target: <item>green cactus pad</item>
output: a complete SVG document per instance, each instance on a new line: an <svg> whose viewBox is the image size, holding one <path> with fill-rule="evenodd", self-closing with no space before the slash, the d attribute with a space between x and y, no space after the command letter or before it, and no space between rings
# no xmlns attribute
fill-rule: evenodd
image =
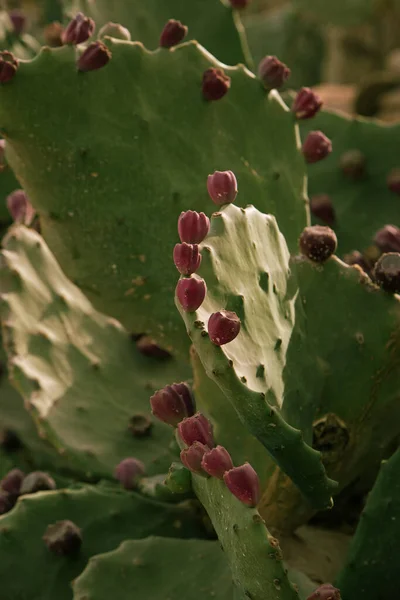
<svg viewBox="0 0 400 600"><path fill-rule="evenodd" d="M209 67L222 65L193 41L170 51L147 52L139 43L106 40L113 55L107 67L88 73L78 73L75 66L75 50L69 47L43 50L34 61L23 63L11 84L0 89L0 120L6 136L9 161L40 215L43 235L66 274L88 295L98 309L120 320L129 331L147 331L160 341L187 352L187 339L173 305L176 271L171 256L177 233L177 220L181 211L188 209L209 211L211 204L206 188L206 176L216 170L232 169L238 178L240 203L255 202L261 210L275 214L291 251L295 250L298 237L307 220L304 186L304 163L299 147L298 131L291 114L276 92L268 95L255 77L243 67L225 68L232 80L231 88L224 99L206 103L201 94L202 73Z"/></svg>
<svg viewBox="0 0 400 600"><path fill-rule="evenodd" d="M245 600L244 596L238 594L233 585L230 571L226 559L217 542L197 540L178 540L155 537L150 537L145 539L124 541L115 551L93 557L82 574L73 584L74 600L108 600L112 597L116 600L149 600L179 600L183 597L187 600ZM116 585L122 571L124 575L124 586Z"/></svg>
<svg viewBox="0 0 400 600"><path fill-rule="evenodd" d="M339 0L335 2L327 2L324 0L294 0L294 3L300 10L318 18L325 24L332 24L344 26L355 26L364 23L373 17L375 4L374 0Z"/></svg>
<svg viewBox="0 0 400 600"><path fill-rule="evenodd" d="M126 456L135 456L144 462L149 473L164 472L170 464L168 446L172 433L172 429L157 420L146 437L134 437L129 430L129 419L136 414L144 414L150 418L149 396L157 389L178 378L179 382L189 374L185 365L173 359L161 362L142 356L136 349L129 336L119 323L95 311L90 303L83 295L65 276L43 240L36 232L21 226L11 229L4 242L3 259L3 292L2 297L4 333L12 379L32 413L41 434L66 455L73 468L86 471L87 475L111 475L116 464Z"/></svg>
<svg viewBox="0 0 400 600"><path fill-rule="evenodd" d="M1 594L8 600L72 600L71 582L81 573L90 557L96 554L112 550L126 538L142 538L155 533L169 537L202 537L202 529L196 523L190 510L181 506L167 505L146 499L133 492L127 492L111 484L101 484L97 486L84 486L80 488L38 493L21 497L13 510L0 518L0 559L2 567ZM53 555L46 546L42 537L48 525L66 519L73 521L82 531L83 544L80 554L74 559Z"/></svg>
<svg viewBox="0 0 400 600"><path fill-rule="evenodd" d="M338 578L337 585L341 590L343 599L362 598L366 600L388 600L396 597L398 592L399 549L400 527L400 448L389 460L383 462L379 475L372 490L369 495L357 529L350 548L346 564Z"/></svg>

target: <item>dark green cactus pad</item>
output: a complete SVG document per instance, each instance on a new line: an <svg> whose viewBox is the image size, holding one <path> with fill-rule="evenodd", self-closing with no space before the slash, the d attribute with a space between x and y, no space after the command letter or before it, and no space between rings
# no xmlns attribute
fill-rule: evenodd
<svg viewBox="0 0 400 600"><path fill-rule="evenodd" d="M36 232L21 226L11 229L4 242L3 259L2 299L4 335L12 380L22 395L37 424L40 433L65 455L73 468L86 472L87 476L100 475L110 476L116 464L126 456L135 456L144 462L150 474L166 471L170 463L168 446L173 430L159 421L154 423L147 437L134 437L129 429L130 418L136 414L150 415L149 397L155 390L176 379L184 380L189 373L185 364L179 363L174 359L159 362L141 355L126 332L118 322L95 311L90 303L83 295L65 276L43 240Z"/></svg>
<svg viewBox="0 0 400 600"><path fill-rule="evenodd" d="M203 533L201 526L197 524L189 508L165 504L147 499L133 492L127 492L111 484L101 484L97 486L84 486L80 488L38 493L21 497L13 510L0 518L0 559L2 567L1 595L8 600L72 600L71 582L81 573L90 557L96 554L111 551L127 538L141 538L155 534L170 537L201 537ZM79 555L75 559L54 555L48 550L42 538L48 525L64 519L72 520L82 531L83 544Z"/></svg>
<svg viewBox="0 0 400 600"><path fill-rule="evenodd" d="M268 96L254 76L242 67L224 68L233 81L225 98L209 103L202 98L201 83L204 69L221 64L192 41L171 51L148 52L139 44L107 40L114 57L105 68L85 74L76 72L74 48L44 49L34 61L23 63L11 84L0 88L0 118L7 140L9 161L40 215L43 235L67 276L81 287L98 309L119 319L128 330L149 332L160 341L187 350L187 339L173 305L176 272L172 259L178 216L183 209L209 210L210 204L206 188L206 176L215 170L232 169L238 178L240 203L255 202L261 210L275 214L291 251L295 250L298 236L306 223L306 205L304 193L304 162L299 148L298 131L291 114L275 92Z"/></svg>
<svg viewBox="0 0 400 600"><path fill-rule="evenodd" d="M179 600L183 597L187 600L245 600L245 597L235 590L227 561L217 542L198 540L179 540L155 537L150 537L146 539L125 541L114 551L94 557L90 560L87 567L73 584L74 600L107 600L111 597L117 600L129 600L133 597L137 600ZM123 571L123 585L116 585Z"/></svg>
<svg viewBox="0 0 400 600"><path fill-rule="evenodd" d="M396 597L398 593L399 551L400 527L400 448L390 459L382 463L379 475L372 490L369 495L357 529L350 548L345 567L339 575L337 583L342 592L342 596L344 600L360 597L366 600L388 600Z"/></svg>
<svg viewBox="0 0 400 600"><path fill-rule="evenodd" d="M400 205L400 197L388 189L387 178L392 169L400 166L400 161L398 151L399 125L382 125L377 122L352 118L324 110L313 119L301 124L301 134L303 139L311 129L321 129L332 141L333 153L324 160L309 166L308 170L309 180L309 196L316 194L328 194L332 201L336 215L336 222L333 226L338 238L338 255L342 257L353 250L363 251L371 245L376 231L387 224L399 225ZM356 181L345 176L340 167L341 156L347 151L355 149L359 150L365 155L365 176Z"/></svg>

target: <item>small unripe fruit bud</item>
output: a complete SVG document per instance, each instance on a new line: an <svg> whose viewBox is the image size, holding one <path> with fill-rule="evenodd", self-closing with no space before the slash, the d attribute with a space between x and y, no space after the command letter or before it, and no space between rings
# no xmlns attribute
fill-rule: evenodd
<svg viewBox="0 0 400 600"><path fill-rule="evenodd" d="M318 194L310 198L310 209L312 214L326 223L327 224L332 226L335 221L335 213L333 205L329 195L325 194Z"/></svg>
<svg viewBox="0 0 400 600"><path fill-rule="evenodd" d="M7 207L12 217L15 222L23 224L27 226L31 225L36 214L34 209L31 203L24 190L20 189L16 190L9 195L6 200Z"/></svg>
<svg viewBox="0 0 400 600"><path fill-rule="evenodd" d="M151 396L150 401L153 415L160 420L170 425L175 426L185 418L194 415L195 411L195 404L193 396L188 385L184 383L180 383L166 386Z"/></svg>
<svg viewBox="0 0 400 600"><path fill-rule="evenodd" d="M195 442L199 442L211 448L214 447L213 431L211 422L201 413L197 413L190 417L186 418L178 424L179 435L186 445L191 446Z"/></svg>
<svg viewBox="0 0 400 600"><path fill-rule="evenodd" d="M170 468L167 476L165 480L165 484L172 493L179 494L184 494L191 491L192 487L192 481L190 473L182 464L177 462L173 462Z"/></svg>
<svg viewBox="0 0 400 600"><path fill-rule="evenodd" d="M299 242L301 253L311 260L315 262L323 263L334 254L337 247L337 238L335 232L328 227L316 225L304 229L300 237Z"/></svg>
<svg viewBox="0 0 400 600"><path fill-rule="evenodd" d="M374 242L379 249L384 253L396 252L400 252L400 228L389 224L390 225L385 225L382 229L378 230L374 238Z"/></svg>
<svg viewBox="0 0 400 600"><path fill-rule="evenodd" d="M208 176L207 181L207 189L210 197L218 206L234 202L238 192L236 177L232 171L215 171L213 174Z"/></svg>
<svg viewBox="0 0 400 600"><path fill-rule="evenodd" d="M83 13L79 12L70 22L63 32L61 37L63 44L71 44L75 45L80 44L88 40L94 32L95 28L95 22L90 18L86 17Z"/></svg>
<svg viewBox="0 0 400 600"><path fill-rule="evenodd" d="M259 78L260 78L263 84L266 89L280 89L289 77L291 72L289 68L275 56L266 56L260 63L258 69Z"/></svg>
<svg viewBox="0 0 400 600"><path fill-rule="evenodd" d="M44 535L43 538L49 550L58 555L65 556L71 556L77 554L81 548L82 542L81 530L71 521L67 520L64 520L48 526Z"/></svg>
<svg viewBox="0 0 400 600"><path fill-rule="evenodd" d="M332 149L332 144L330 140L320 131L311 131L308 135L302 146L302 151L305 159L307 163L312 164L317 162L325 158L331 153Z"/></svg>
<svg viewBox="0 0 400 600"><path fill-rule="evenodd" d="M20 495L35 493L39 491L47 491L56 489L56 484L52 477L50 477L47 473L39 471L35 471L27 475L23 480L20 490Z"/></svg>
<svg viewBox="0 0 400 600"><path fill-rule="evenodd" d="M4 514L8 512L12 509L14 505L14 501L9 493L2 490L0 490L0 515Z"/></svg>
<svg viewBox="0 0 400 600"><path fill-rule="evenodd" d="M225 96L230 87L231 81L230 77L226 75L222 69L210 68L203 73L202 89L203 97L208 101L213 101L218 100Z"/></svg>
<svg viewBox="0 0 400 600"><path fill-rule="evenodd" d="M319 587L309 596L308 596L307 600L341 600L340 590L336 588L330 584L324 584Z"/></svg>
<svg viewBox="0 0 400 600"><path fill-rule="evenodd" d="M369 266L366 261L364 257L359 251L355 250L343 256L343 261L350 266L357 265L363 269L367 274L369 270Z"/></svg>
<svg viewBox="0 0 400 600"><path fill-rule="evenodd" d="M208 217L203 212L199 213L198 212L189 210L190 211L182 212L178 220L178 232L181 242L185 242L188 244L198 244L204 240L208 233L210 228L210 222Z"/></svg>
<svg viewBox="0 0 400 600"><path fill-rule="evenodd" d="M202 459L201 465L204 471L208 474L219 479L223 479L224 473L232 469L233 467L233 463L230 455L228 451L223 447L219 445L205 453Z"/></svg>
<svg viewBox="0 0 400 600"><path fill-rule="evenodd" d="M323 103L320 97L309 88L305 87L299 90L292 106L292 110L296 118L300 120L307 119L314 117L317 112L321 109Z"/></svg>
<svg viewBox="0 0 400 600"><path fill-rule="evenodd" d="M12 24L14 29L14 33L18 36L22 33L25 27L26 21L26 17L24 12L20 10L16 9L9 12L8 15Z"/></svg>
<svg viewBox="0 0 400 600"><path fill-rule="evenodd" d="M245 8L250 4L251 0L229 0L230 4L231 4L232 8L237 9L241 9Z"/></svg>
<svg viewBox="0 0 400 600"><path fill-rule="evenodd" d="M180 243L182 244L176 244L174 248L173 255L174 263L179 272L183 275L188 276L194 273L199 267L201 263L201 255L198 248L198 245L194 244Z"/></svg>
<svg viewBox="0 0 400 600"><path fill-rule="evenodd" d="M12 496L17 497L20 493L21 486L25 475L20 469L13 469L8 472L4 478L0 482L0 488Z"/></svg>
<svg viewBox="0 0 400 600"><path fill-rule="evenodd" d="M202 467L202 459L205 453L209 450L208 446L196 441L188 448L181 450L180 456L182 463L187 469L198 474L204 474Z"/></svg>
<svg viewBox="0 0 400 600"><path fill-rule="evenodd" d="M400 293L400 253L388 253L382 255L376 263L374 268L373 275L374 279L381 288L390 293Z"/></svg>
<svg viewBox="0 0 400 600"><path fill-rule="evenodd" d="M400 195L400 168L394 168L396 169L392 169L387 178L387 183L389 190L398 195Z"/></svg>
<svg viewBox="0 0 400 600"><path fill-rule="evenodd" d="M236 313L231 311L222 310L210 315L208 322L208 332L210 339L215 345L220 346L227 344L236 338L240 331L241 322Z"/></svg>
<svg viewBox="0 0 400 600"><path fill-rule="evenodd" d="M128 428L134 437L139 438L148 437L151 435L153 424L151 419L147 415L140 413L133 415L130 419Z"/></svg>
<svg viewBox="0 0 400 600"><path fill-rule="evenodd" d="M207 289L205 281L196 275L189 278L180 279L177 284L176 289L176 295L180 304L185 312L195 312L200 306L204 300Z"/></svg>
<svg viewBox="0 0 400 600"><path fill-rule="evenodd" d="M86 72L95 70L99 69L103 67L108 63L112 56L111 52L101 41L97 41L90 44L82 54L78 60L77 65L79 72Z"/></svg>
<svg viewBox="0 0 400 600"><path fill-rule="evenodd" d="M12 53L5 51L0 52L0 83L6 83L10 81L15 75L17 71L19 64L17 60Z"/></svg>
<svg viewBox="0 0 400 600"><path fill-rule="evenodd" d="M136 346L139 352L145 356L152 358L161 359L161 360L171 358L171 354L166 350L158 345L151 337L144 335L139 338L136 343Z"/></svg>
<svg viewBox="0 0 400 600"><path fill-rule="evenodd" d="M233 495L243 503L251 507L255 507L260 499L260 485L258 476L256 472L248 462L238 467L233 468L224 474L223 478L226 485Z"/></svg>
<svg viewBox="0 0 400 600"><path fill-rule="evenodd" d="M62 36L64 30L63 26L59 22L55 21L45 27L43 33L44 39L47 45L51 47L59 47L63 45Z"/></svg>
<svg viewBox="0 0 400 600"><path fill-rule="evenodd" d="M352 149L345 152L340 158L340 167L344 175L350 179L357 181L363 178L365 174L365 166L366 162L364 154L360 151L356 149Z"/></svg>
<svg viewBox="0 0 400 600"><path fill-rule="evenodd" d="M101 28L98 34L98 39L102 40L105 36L126 41L131 41L131 35L128 29L119 24L112 22L108 22Z"/></svg>
<svg viewBox="0 0 400 600"><path fill-rule="evenodd" d="M188 32L188 28L179 21L178 20L170 19L165 25L161 35L159 43L160 47L166 48L170 48L177 45L184 39Z"/></svg>
<svg viewBox="0 0 400 600"><path fill-rule="evenodd" d="M131 490L137 487L138 482L142 477L145 473L145 468L143 463L137 459L132 457L130 457L121 461L116 467L114 472L114 476L122 485L126 490Z"/></svg>

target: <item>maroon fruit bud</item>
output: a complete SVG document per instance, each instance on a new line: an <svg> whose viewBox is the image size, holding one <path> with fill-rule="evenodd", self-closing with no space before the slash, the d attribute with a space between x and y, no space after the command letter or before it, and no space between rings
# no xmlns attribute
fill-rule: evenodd
<svg viewBox="0 0 400 600"><path fill-rule="evenodd" d="M63 32L61 37L63 44L80 44L88 40L93 34L95 29L95 25L94 21L90 18L85 16L83 13L79 12L70 22Z"/></svg>
<svg viewBox="0 0 400 600"><path fill-rule="evenodd" d="M82 538L81 531L72 521L64 520L48 526L44 535L43 538L49 550L58 555L69 556L76 554L80 550L82 543Z"/></svg>
<svg viewBox="0 0 400 600"><path fill-rule="evenodd" d="M194 442L189 448L183 449L180 453L180 457L181 461L185 467L194 472L198 474L204 474L202 467L202 460L205 453L210 449L205 445L199 442Z"/></svg>
<svg viewBox="0 0 400 600"><path fill-rule="evenodd" d="M137 487L138 482L145 473L145 468L143 463L137 459L132 457L130 457L121 461L116 467L114 472L114 476L122 485L126 490L131 490Z"/></svg>
<svg viewBox="0 0 400 600"><path fill-rule="evenodd" d="M208 217L203 212L199 213L198 212L189 210L190 211L182 212L178 220L178 232L181 242L185 242L189 244L198 244L204 240L208 233L210 228L210 222Z"/></svg>
<svg viewBox="0 0 400 600"><path fill-rule="evenodd" d="M259 77L267 89L278 89L283 86L283 85L289 77L291 72L289 68L275 56L266 56L260 63L258 69Z"/></svg>
<svg viewBox="0 0 400 600"><path fill-rule="evenodd" d="M5 147L6 143L4 139L0 139L0 172L1 172L6 168L5 151Z"/></svg>
<svg viewBox="0 0 400 600"><path fill-rule="evenodd" d="M164 359L171 358L171 354L166 350L158 345L150 336L142 335L144 336L140 336L136 343L136 346L139 352L145 356L160 359Z"/></svg>
<svg viewBox="0 0 400 600"><path fill-rule="evenodd" d="M25 27L26 21L26 17L23 11L21 11L17 9L16 9L9 12L9 17L14 29L15 34L18 36L22 33Z"/></svg>
<svg viewBox="0 0 400 600"><path fill-rule="evenodd" d="M320 131L311 131L308 135L302 146L302 151L305 158L306 162L310 164L315 163L323 159L331 153L332 149L332 144L330 140Z"/></svg>
<svg viewBox="0 0 400 600"><path fill-rule="evenodd" d="M396 194L400 195L400 168L399 168L392 169L387 178L387 183L389 190Z"/></svg>
<svg viewBox="0 0 400 600"><path fill-rule="evenodd" d="M0 83L6 83L10 81L15 75L17 71L19 65L17 60L12 53L5 51L0 53Z"/></svg>
<svg viewBox="0 0 400 600"><path fill-rule="evenodd" d="M260 485L258 476L256 472L248 462L238 467L233 468L225 473L223 476L224 482L233 495L245 504L252 507L256 506L260 498Z"/></svg>
<svg viewBox="0 0 400 600"><path fill-rule="evenodd" d="M8 493L12 496L16 497L20 494L21 485L25 475L20 469L13 469L8 472L4 478L0 482L0 488L4 491Z"/></svg>
<svg viewBox="0 0 400 600"><path fill-rule="evenodd" d="M219 479L223 479L224 473L229 470L233 469L233 463L230 455L228 451L223 447L218 445L204 454L201 465L204 471L208 474Z"/></svg>
<svg viewBox="0 0 400 600"><path fill-rule="evenodd" d="M6 492L2 490L0 490L0 515L4 514L8 512L13 508L14 504L14 500L13 502L11 495Z"/></svg>
<svg viewBox="0 0 400 600"><path fill-rule="evenodd" d="M207 181L207 188L209 195L215 204L222 205L234 202L238 192L236 177L232 171L215 171L213 174L208 176Z"/></svg>
<svg viewBox="0 0 400 600"><path fill-rule="evenodd" d="M299 245L301 253L311 260L320 263L325 262L335 251L337 247L337 238L335 232L328 227L327 227L317 225L304 228L299 240Z"/></svg>
<svg viewBox="0 0 400 600"><path fill-rule="evenodd" d="M230 342L236 338L239 333L241 324L240 320L236 313L230 311L222 310L212 314L209 318L208 323L208 333L211 341L216 345L221 346Z"/></svg>
<svg viewBox="0 0 400 600"><path fill-rule="evenodd" d="M312 118L321 108L323 103L320 97L309 88L305 87L299 90L292 106L292 110L294 113L296 118L300 120Z"/></svg>
<svg viewBox="0 0 400 600"><path fill-rule="evenodd" d="M207 289L205 281L196 275L189 278L180 279L177 284L176 289L176 295L180 304L185 312L195 312L200 306L204 300Z"/></svg>
<svg viewBox="0 0 400 600"><path fill-rule="evenodd" d="M90 44L82 54L79 59L77 63L78 70L82 72L86 72L95 70L99 69L103 67L108 63L112 56L111 52L102 42L98 41Z"/></svg>
<svg viewBox="0 0 400 600"><path fill-rule="evenodd" d="M170 48L177 45L184 39L188 32L188 28L179 21L178 20L170 19L166 24L161 34L159 43L160 47L166 48Z"/></svg>
<svg viewBox="0 0 400 600"><path fill-rule="evenodd" d="M237 9L241 9L245 8L250 4L251 0L229 0L230 3L233 8Z"/></svg>
<svg viewBox="0 0 400 600"><path fill-rule="evenodd" d="M392 293L400 293L400 253L387 253L382 255L376 263L374 268L373 275L374 279L383 290Z"/></svg>
<svg viewBox="0 0 400 600"><path fill-rule="evenodd" d="M98 34L98 39L102 39L107 36L113 38L127 41L131 41L131 35L128 29L119 24L112 22L108 22L101 28Z"/></svg>
<svg viewBox="0 0 400 600"><path fill-rule="evenodd" d="M56 490L56 484L52 477L50 477L47 473L39 471L35 471L27 475L23 480L20 490L20 495L35 493L40 491Z"/></svg>
<svg viewBox="0 0 400 600"><path fill-rule="evenodd" d="M190 446L196 441L209 447L210 448L214 447L213 431L211 422L201 413L196 413L196 414L185 419L178 424L179 435L186 445Z"/></svg>
<svg viewBox="0 0 400 600"><path fill-rule="evenodd" d="M221 99L228 91L230 87L231 81L230 77L226 75L222 69L210 68L203 73L202 88L203 97L208 101L213 101Z"/></svg>
<svg viewBox="0 0 400 600"><path fill-rule="evenodd" d="M307 600L341 600L340 590L336 588L330 584L324 584L319 587L309 596L308 596Z"/></svg>
<svg viewBox="0 0 400 600"><path fill-rule="evenodd" d="M179 272L183 275L188 276L194 273L199 267L201 263L201 255L199 252L198 245L194 245L185 243L176 244L174 248L173 255L174 263Z"/></svg>
<svg viewBox="0 0 400 600"><path fill-rule="evenodd" d="M374 242L379 249L384 253L395 252L400 252L400 228L389 224L377 231L374 238Z"/></svg>
<svg viewBox="0 0 400 600"><path fill-rule="evenodd" d="M6 200L7 207L12 217L15 222L23 224L27 226L31 225L35 216L35 211L30 202L24 190L20 189L16 190L9 195Z"/></svg>
<svg viewBox="0 0 400 600"><path fill-rule="evenodd" d="M168 385L155 393L150 399L151 406L153 415L160 420L170 425L175 426L185 418L194 415L195 409L195 404L193 396L189 387L183 382L178 384Z"/></svg>
<svg viewBox="0 0 400 600"><path fill-rule="evenodd" d="M318 194L310 198L310 209L312 214L323 221L329 225L333 225L335 221L335 213L333 205L329 195L325 194Z"/></svg>
<svg viewBox="0 0 400 600"><path fill-rule="evenodd" d="M362 179L365 174L365 163L366 163L364 154L360 151L356 149L352 149L345 152L340 158L340 167L344 175L350 179L354 180L358 180Z"/></svg>
<svg viewBox="0 0 400 600"><path fill-rule="evenodd" d="M364 257L359 251L355 250L343 256L343 261L350 266L357 265L363 269L364 271L368 273L369 269L369 267Z"/></svg>

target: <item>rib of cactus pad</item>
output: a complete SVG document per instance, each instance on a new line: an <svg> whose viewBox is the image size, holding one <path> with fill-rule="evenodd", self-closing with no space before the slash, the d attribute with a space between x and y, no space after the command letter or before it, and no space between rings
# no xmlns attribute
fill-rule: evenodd
<svg viewBox="0 0 400 600"><path fill-rule="evenodd" d="M310 129L321 129L332 141L333 150L330 156L318 163L309 166L309 195L328 193L331 198L336 214L336 222L333 226L338 238L338 252L341 256L356 249L362 251L369 247L377 230L387 224L400 225L400 197L388 189L386 179L392 169L400 166L398 153L399 125L384 125L379 122L357 119L333 112L323 111L309 122L303 122L301 126L301 134L304 139ZM339 166L340 159L344 152L355 149L359 150L364 154L366 162L366 176L357 181L346 178Z"/></svg>
<svg viewBox="0 0 400 600"><path fill-rule="evenodd" d="M81 287L98 309L119 319L128 330L149 332L165 345L187 352L187 339L173 304L176 271L172 259L173 242L178 239L176 226L181 210L209 210L210 204L206 188L206 176L215 170L232 169L238 178L240 203L252 201L262 210L276 215L290 250L295 251L298 236L306 223L305 178L304 162L299 147L298 130L289 111L277 93L266 94L258 80L243 67L225 68L232 80L231 88L224 99L208 103L202 98L201 83L204 70L221 64L193 41L170 51L147 52L140 44L107 39L113 55L107 67L88 73L77 73L75 65L75 49L68 47L54 50L44 49L34 61L21 64L12 82L0 89L0 118L7 140L9 161L40 215L43 235L68 277Z"/></svg>
<svg viewBox="0 0 400 600"><path fill-rule="evenodd" d="M144 462L150 474L164 472L170 462L168 447L172 429L160 422L155 423L148 437L133 437L128 428L130 419L135 413L151 416L148 398L155 390L174 380L182 381L189 374L186 365L173 359L159 363L140 354L133 345L129 335L118 322L96 311L76 286L66 278L44 241L36 232L21 226L11 229L4 242L2 284L3 329L12 380L22 395L37 424L40 433L65 454L73 468L83 470L89 475L110 475L118 462L128 456L135 456Z"/></svg>
<svg viewBox="0 0 400 600"><path fill-rule="evenodd" d="M337 585L341 588L343 600L350 600L357 596L367 600L388 600L397 596L398 592L399 550L400 526L400 448L389 460L382 463L379 475L372 490L369 495L349 551L345 567L339 575Z"/></svg>
<svg viewBox="0 0 400 600"><path fill-rule="evenodd" d="M37 493L21 497L12 511L0 517L0 557L2 568L2 597L8 600L72 600L71 582L83 571L90 557L99 553L109 552L127 538L143 538L153 534L170 537L201 537L203 533L189 509L184 507L169 505L143 498L138 494L120 489L112 484L100 484L96 486L83 486L79 488ZM76 558L58 556L50 552L41 538L48 525L64 519L72 520L81 530L83 542L80 554Z"/></svg>
<svg viewBox="0 0 400 600"><path fill-rule="evenodd" d="M92 558L83 572L73 583L74 600L83 600L94 597L98 600L108 600L111 596L116 600L129 600L133 597L139 600L166 600L179 600L183 597L187 600L216 599L221 600L245 600L245 597L235 590L227 561L217 542L200 540L182 540L154 537L144 539L124 541L116 550ZM124 573L124 585L115 585L119 580L121 571Z"/></svg>
<svg viewBox="0 0 400 600"><path fill-rule="evenodd" d="M322 22L327 25L332 24L343 26L354 26L362 24L369 20L373 16L375 4L373 0L340 0L328 3L323 0L294 0L294 3L300 10L305 11L311 16L317 17Z"/></svg>
<svg viewBox="0 0 400 600"><path fill-rule="evenodd" d="M226 4L220 0L158 0L146 0L146 2L132 2L132 0L98 0L94 3L90 0L69 0L69 12L72 16L78 9L94 19L98 28L110 21L121 24L130 31L132 40L141 42L148 48L154 51L159 45L159 40L162 29L169 19L179 20L188 27L187 40L196 40L223 63L231 65L245 62L241 44L241 25L239 15L234 16L232 9Z"/></svg>

